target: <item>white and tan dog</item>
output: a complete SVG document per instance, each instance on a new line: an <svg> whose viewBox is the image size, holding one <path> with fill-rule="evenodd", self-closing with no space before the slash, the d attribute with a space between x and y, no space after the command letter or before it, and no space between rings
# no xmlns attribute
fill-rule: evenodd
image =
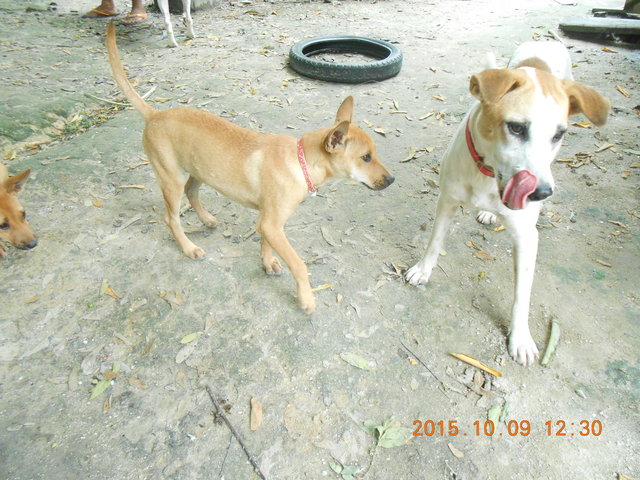
<svg viewBox="0 0 640 480"><path fill-rule="evenodd" d="M158 6L163 16L165 27L167 34L168 47L177 47L178 45L175 39L173 28L171 22L169 7L169 0L158 0ZM190 10L191 4L191 0L182 0L183 10L183 21L186 27L186 34L187 38L194 38L193 22Z"/></svg>
<svg viewBox="0 0 640 480"><path fill-rule="evenodd" d="M259 133L233 124L208 112L187 108L177 108L161 111L155 110L138 95L127 79L117 51L114 25L110 22L107 32L107 51L116 83L132 105L138 110L144 119L143 145L161 188L166 208L165 221L185 255L195 259L204 257L205 252L186 237L179 218L180 203L184 193L201 221L208 227L218 226L216 218L204 209L199 199L199 189L202 183L208 184L227 197L247 207L260 210L256 230L261 236L261 254L264 267L268 274L280 274L282 268L273 251L283 259L296 281L298 301L306 313L314 313L316 306L305 265L284 235L284 224L307 195L332 177L352 178L373 189L384 189L395 180L378 158L374 141L362 130L352 123L353 99L349 96L339 107L334 125L307 133L299 139L286 135Z"/></svg>
<svg viewBox="0 0 640 480"><path fill-rule="evenodd" d="M531 336L528 323L530 297L537 255L538 235L536 224L543 200L552 195L554 187L551 166L560 148L568 123L568 116L582 113L598 127L606 122L610 106L608 101L595 90L572 81L570 58L566 49L560 42L528 42L517 48L507 69L489 69L470 77L470 91L479 101L465 117L443 158L440 170L440 192L433 229L425 256L405 273L407 281L414 285L427 283L438 258L448 227L458 207L462 205L480 210L478 221L492 224L498 217L512 234L515 277L515 292L512 310L508 349L511 356L520 364L532 364L538 355L538 350Z"/></svg>

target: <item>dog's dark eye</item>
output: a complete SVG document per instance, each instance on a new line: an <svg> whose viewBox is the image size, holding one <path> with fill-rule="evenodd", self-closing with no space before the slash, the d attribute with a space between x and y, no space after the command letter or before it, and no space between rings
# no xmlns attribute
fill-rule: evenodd
<svg viewBox="0 0 640 480"><path fill-rule="evenodd" d="M507 122L507 127L510 133L515 136L525 138L527 135L527 123Z"/></svg>
<svg viewBox="0 0 640 480"><path fill-rule="evenodd" d="M566 130L562 129L559 129L556 133L552 139L552 142L555 143L559 142L563 137L565 133Z"/></svg>
<svg viewBox="0 0 640 480"><path fill-rule="evenodd" d="M365 154L367 155L362 156L362 160L367 163L371 161L371 155L369 154Z"/></svg>
<svg viewBox="0 0 640 480"><path fill-rule="evenodd" d="M9 223L7 222L3 222L5 223L0 224L0 228L1 230L5 230L9 228Z"/></svg>

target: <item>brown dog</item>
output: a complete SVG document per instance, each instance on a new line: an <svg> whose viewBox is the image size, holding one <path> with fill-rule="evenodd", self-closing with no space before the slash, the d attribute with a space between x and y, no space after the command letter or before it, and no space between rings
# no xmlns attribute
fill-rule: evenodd
<svg viewBox="0 0 640 480"><path fill-rule="evenodd" d="M179 219L180 202L184 191L199 218L208 227L218 226L216 218L204 209L199 199L199 188L202 183L208 184L227 197L247 207L260 210L256 230L261 236L261 258L267 274L280 274L283 268L273 254L273 249L288 266L296 282L298 300L305 313L312 314L316 308L306 266L289 243L284 232L285 223L309 192L315 192L317 186L334 177L353 178L373 189L383 189L395 180L378 158L374 141L367 134L352 123L353 98L349 97L340 105L334 126L304 134L300 140L284 135L259 133L235 125L208 112L186 108L176 108L163 111L156 111L140 97L128 81L120 60L115 39L115 28L112 22L108 27L106 44L115 81L128 100L142 115L146 123L143 135L143 145L161 188L166 208L165 221L185 254L192 258L202 258L206 253L186 237Z"/></svg>
<svg viewBox="0 0 640 480"><path fill-rule="evenodd" d="M37 238L26 220L26 214L24 209L18 199L18 194L21 190L30 173L30 169L14 176L9 176L8 172L4 164L0 163L0 239L8 242L21 249L30 249L36 246L38 242ZM6 251L0 243L0 257L6 256Z"/></svg>

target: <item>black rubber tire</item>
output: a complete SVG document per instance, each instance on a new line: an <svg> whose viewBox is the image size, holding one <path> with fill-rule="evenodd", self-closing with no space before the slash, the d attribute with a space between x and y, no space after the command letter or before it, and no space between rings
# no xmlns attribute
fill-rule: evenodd
<svg viewBox="0 0 640 480"><path fill-rule="evenodd" d="M395 46L388 42L365 37L351 36L329 36L309 39L299 42L292 47L289 54L289 64L293 70L305 76L316 79L333 82L348 83L363 83L371 81L380 81L397 75L401 69L403 56L401 51ZM350 64L327 62L314 58L314 54L327 53L355 53L377 58L372 62L357 64Z"/></svg>

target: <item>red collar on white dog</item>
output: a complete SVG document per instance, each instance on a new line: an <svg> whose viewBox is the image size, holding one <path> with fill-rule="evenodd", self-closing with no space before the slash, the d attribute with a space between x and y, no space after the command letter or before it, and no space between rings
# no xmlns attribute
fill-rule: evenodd
<svg viewBox="0 0 640 480"><path fill-rule="evenodd" d="M313 196L315 196L317 192L317 187L314 186L309 174L305 157L304 153L301 139L298 139L297 144L298 155L298 159L306 181L308 188L309 193Z"/></svg>
<svg viewBox="0 0 640 480"><path fill-rule="evenodd" d="M469 126L469 118L467 118L466 126L465 131L466 142L470 153L480 172L486 176L490 177L494 177L494 173L491 168L485 165L483 157L480 156L475 148L471 134Z"/></svg>

